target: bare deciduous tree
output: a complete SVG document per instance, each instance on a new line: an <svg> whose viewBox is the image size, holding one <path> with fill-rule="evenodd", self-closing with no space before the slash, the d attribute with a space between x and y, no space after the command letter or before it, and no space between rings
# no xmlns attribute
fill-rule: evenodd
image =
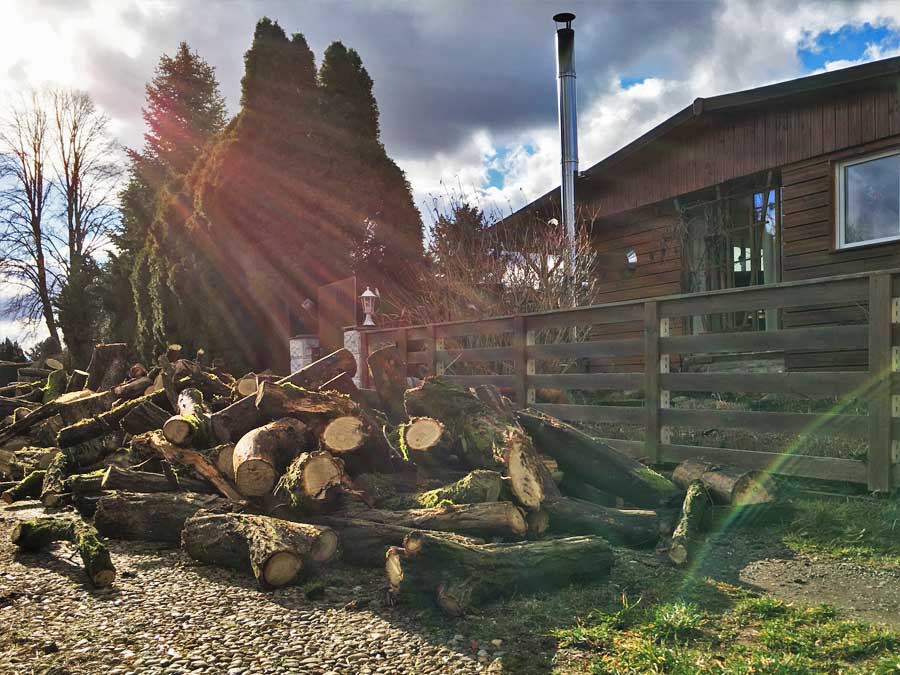
<svg viewBox="0 0 900 675"><path fill-rule="evenodd" d="M7 299L6 312L13 316L33 321L43 319L52 339L59 345L59 331L54 313L53 300L60 280L50 267L47 253L49 208L52 182L50 175L51 130L43 96L36 94L12 106L0 124L0 245L0 276L17 292Z"/></svg>

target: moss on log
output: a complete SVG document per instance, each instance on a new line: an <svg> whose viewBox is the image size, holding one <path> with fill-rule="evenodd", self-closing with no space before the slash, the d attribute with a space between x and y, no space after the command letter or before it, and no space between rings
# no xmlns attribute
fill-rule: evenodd
<svg viewBox="0 0 900 675"><path fill-rule="evenodd" d="M13 530L11 539L13 544L28 552L37 552L45 550L52 543L58 541L67 541L72 543L81 556L85 571L94 587L104 587L113 583L116 573L107 548L99 538L97 531L91 526L65 518L46 517L18 523Z"/></svg>
<svg viewBox="0 0 900 675"><path fill-rule="evenodd" d="M0 497L4 503L10 504L19 501L27 499L33 499L39 497L41 492L46 471L42 470L37 470L30 473L12 487L4 491Z"/></svg>
<svg viewBox="0 0 900 675"><path fill-rule="evenodd" d="M671 560L678 565L685 565L693 558L694 548L700 534L703 530L711 505L711 500L703 483L698 480L689 485L683 504L681 515L672 537L668 553Z"/></svg>

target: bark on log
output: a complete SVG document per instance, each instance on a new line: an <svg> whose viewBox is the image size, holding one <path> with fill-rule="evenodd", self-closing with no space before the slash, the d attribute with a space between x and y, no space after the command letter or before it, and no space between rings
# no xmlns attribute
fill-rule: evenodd
<svg viewBox="0 0 900 675"><path fill-rule="evenodd" d="M70 393L82 390L86 388L88 375L87 371L81 370L73 370L69 377L66 387L65 393Z"/></svg>
<svg viewBox="0 0 900 675"><path fill-rule="evenodd" d="M61 452L52 460L45 473L40 495L40 500L45 507L52 508L60 506L63 500L63 495L67 494L66 480L71 472L72 459L68 452Z"/></svg>
<svg viewBox="0 0 900 675"><path fill-rule="evenodd" d="M452 616L461 616L468 609L512 594L554 590L578 582L597 580L608 575L613 562L613 553L608 543L598 536L573 537L547 541L478 546L425 537L414 532L406 538L403 548L391 547L386 554L386 572L391 591L396 597L411 594L422 595L434 599L442 610Z"/></svg>
<svg viewBox="0 0 900 675"><path fill-rule="evenodd" d="M315 513L329 504L333 499L336 491L344 481L344 470L342 462L325 451L315 451L301 454L292 461L278 483L276 492L286 495L293 507Z"/></svg>
<svg viewBox="0 0 900 675"><path fill-rule="evenodd" d="M212 495L185 492L175 493L137 493L115 492L101 496L98 500L94 517L94 523L99 532L108 538L131 540L154 541L179 544L185 521L201 510L223 510L228 506L226 501Z"/></svg>
<svg viewBox="0 0 900 675"><path fill-rule="evenodd" d="M204 402L203 395L198 389L191 387L179 392L177 399L177 406L178 414L169 418L163 426L163 436L170 442L180 446L207 447L211 441L211 434L209 418Z"/></svg>
<svg viewBox="0 0 900 675"><path fill-rule="evenodd" d="M456 482L430 490L413 494L396 494L381 497L381 505L391 509L432 508L446 502L454 504L473 504L495 502L499 500L503 484L502 476L496 471L480 469L471 472Z"/></svg>
<svg viewBox="0 0 900 675"><path fill-rule="evenodd" d="M104 435L121 430L119 425L123 418L136 408L148 402L157 405L166 405L167 397L165 391L158 391L148 395L125 401L93 417L88 417L61 429L58 435L58 444L64 448L94 440Z"/></svg>
<svg viewBox="0 0 900 675"><path fill-rule="evenodd" d="M255 395L242 398L211 416L213 431L219 442L223 443L235 441L250 430L263 424L267 421L264 413L257 409ZM351 352L345 349L340 349L278 381L278 384L290 383L296 386L311 389L316 389L326 382L343 373L349 373L351 377L356 374L356 362Z"/></svg>
<svg viewBox="0 0 900 675"><path fill-rule="evenodd" d="M107 548L99 539L97 532L93 527L68 519L50 517L20 522L14 528L12 534L12 543L24 550L34 552L45 550L52 543L58 541L68 541L72 543L81 556L84 568L92 584L96 587L104 587L113 583L116 573Z"/></svg>
<svg viewBox="0 0 900 675"><path fill-rule="evenodd" d="M714 501L719 504L738 505L764 504L774 501L774 497L767 488L767 482L761 472L745 471L731 467L721 466L696 460L685 460L673 471L673 481L686 490L693 482L700 480Z"/></svg>
<svg viewBox="0 0 900 675"><path fill-rule="evenodd" d="M215 488L205 482L185 477L177 477L174 483L169 477L162 474L110 466L101 476L101 486L103 490L119 490L136 493L176 492L180 491L202 493L210 493L215 492Z"/></svg>
<svg viewBox="0 0 900 675"><path fill-rule="evenodd" d="M404 357L395 346L391 345L372 351L368 356L368 366L373 378L374 385L381 402L381 408L388 416L391 422L397 424L403 421L406 416L403 402L407 384L404 372Z"/></svg>
<svg viewBox="0 0 900 675"><path fill-rule="evenodd" d="M210 449L208 453L219 471L224 477L233 482L234 480L233 456L235 444L231 443L225 443Z"/></svg>
<svg viewBox="0 0 900 675"><path fill-rule="evenodd" d="M367 403L352 378L348 373L340 373L340 374L318 387L318 391L333 391L345 395L362 407L367 407Z"/></svg>
<svg viewBox="0 0 900 675"><path fill-rule="evenodd" d="M161 432L151 432L132 439L132 445L138 452L142 452L162 458L171 463L191 467L202 477L211 483L227 498L234 503L242 505L246 502L242 495L236 490L231 481L227 480L209 460L197 451L185 448L180 448L166 441Z"/></svg>
<svg viewBox="0 0 900 675"><path fill-rule="evenodd" d="M303 521L332 528L341 538L341 559L346 563L360 567L383 568L385 563L385 551L392 546L402 546L404 538L416 530L406 527L381 523L355 518L350 518L333 515L303 516ZM484 544L484 540L445 532L428 532L421 535L426 538L444 538L460 543L471 545Z"/></svg>
<svg viewBox="0 0 900 675"><path fill-rule="evenodd" d="M130 380L113 388L112 391L117 398L124 399L132 399L143 395L147 388L153 385L153 380L145 376Z"/></svg>
<svg viewBox="0 0 900 675"><path fill-rule="evenodd" d="M572 426L544 413L532 410L525 410L516 412L517 417L540 450L556 459L564 472L572 474L606 492L622 497L626 502L642 507L654 507L673 503L682 493L676 485L652 469L616 451Z"/></svg>
<svg viewBox="0 0 900 675"><path fill-rule="evenodd" d="M17 370L17 380L25 382L43 382L52 371L49 369L32 366L24 365Z"/></svg>
<svg viewBox="0 0 900 675"><path fill-rule="evenodd" d="M89 365L87 370L88 374L86 388L96 392L108 390L119 384L124 380L129 368L128 347L127 343L113 343L109 344L100 344L96 345Z"/></svg>
<svg viewBox="0 0 900 675"><path fill-rule="evenodd" d="M357 509L339 514L349 517L417 529L451 532L469 536L490 538L494 537L523 538L527 531L524 511L510 502L489 502L478 504L444 505L432 508L401 511L394 511L375 509Z"/></svg>
<svg viewBox="0 0 900 675"><path fill-rule="evenodd" d="M711 506L711 500L702 482L698 480L689 485L683 504L681 516L673 534L668 554L670 559L677 565L684 565L691 561L698 536L704 527L704 522Z"/></svg>
<svg viewBox="0 0 900 675"><path fill-rule="evenodd" d="M574 535L598 535L615 544L636 548L653 547L659 539L659 522L656 512L647 510L623 510L606 507L582 500L563 497L555 500L547 500L543 505L550 518L550 530L556 533Z"/></svg>
<svg viewBox="0 0 900 675"><path fill-rule="evenodd" d="M243 514L211 514L202 511L188 519L182 532L182 545L190 556L200 561L252 573L263 591L285 586L295 581L307 562L325 563L338 553L338 536L329 528L291 522L269 517Z"/></svg>
<svg viewBox="0 0 900 675"><path fill-rule="evenodd" d="M31 472L15 485L4 491L0 497L4 503L9 504L22 500L29 499L34 499L40 496L46 471L40 470Z"/></svg>
<svg viewBox="0 0 900 675"><path fill-rule="evenodd" d="M560 485L561 492L566 496L575 498L594 503L602 506L613 507L620 507L624 500L597 488L590 484L582 482L570 474L565 474Z"/></svg>
<svg viewBox="0 0 900 675"><path fill-rule="evenodd" d="M330 419L340 416L353 415L358 412L358 406L350 399L342 395L331 392L312 391L289 384L280 385L264 382L260 387L256 397L256 407L267 417L273 419L292 417L299 419L315 430L320 431Z"/></svg>
<svg viewBox="0 0 900 675"><path fill-rule="evenodd" d="M155 430L161 430L166 421L170 417L169 413L151 401L144 401L139 405L131 409L121 420L119 424L121 429L132 436Z"/></svg>
<svg viewBox="0 0 900 675"><path fill-rule="evenodd" d="M472 395L435 378L429 378L420 386L407 390L405 397L406 412L411 416L427 416L439 419L459 441L461 457L473 468L499 468L509 479L512 493L520 504L530 509L538 509L545 496L544 477L546 470L540 462L530 439L518 425L502 418L494 410Z"/></svg>
<svg viewBox="0 0 900 675"><path fill-rule="evenodd" d="M28 411L33 410L39 406L39 404L19 399L2 396L0 399L0 416L4 417L8 415L12 414L16 411L24 408Z"/></svg>
<svg viewBox="0 0 900 675"><path fill-rule="evenodd" d="M279 477L293 458L308 448L311 442L311 435L306 425L297 419L283 418L262 426L245 434L234 447L232 455L234 481L239 492L248 496L260 496L271 493Z"/></svg>
<svg viewBox="0 0 900 675"><path fill-rule="evenodd" d="M526 516L527 531L529 539L541 539L549 529L550 525L550 514L543 508L537 511L531 511Z"/></svg>
<svg viewBox="0 0 900 675"><path fill-rule="evenodd" d="M68 376L65 370L52 370L47 377L46 382L42 388L42 403L48 403L55 400L65 392L66 387L68 380Z"/></svg>

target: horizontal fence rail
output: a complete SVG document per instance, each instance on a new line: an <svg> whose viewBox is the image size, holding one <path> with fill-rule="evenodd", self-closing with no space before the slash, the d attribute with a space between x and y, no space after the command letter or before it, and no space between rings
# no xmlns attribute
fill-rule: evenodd
<svg viewBox="0 0 900 675"><path fill-rule="evenodd" d="M374 349L392 343L402 352L409 376L438 374L461 386L497 385L520 407L530 406L571 422L598 425L629 425L643 432L643 440L604 438L613 448L653 463L670 463L695 458L795 476L866 484L873 491L886 492L900 484L900 302L900 269L819 279L665 297L564 310L396 328L350 328L359 335L359 351L363 364ZM815 372L688 372L683 366L693 357L725 359L791 353L820 353L827 368L830 353L859 353L866 370L819 369ZM833 306L859 306L856 322L833 325L769 326L769 330L750 332L697 332L690 329L695 318L744 312L753 314L788 311L812 324L828 323ZM673 396L707 394L773 395L806 402L832 398L838 402L826 412L804 412L672 407ZM782 434L792 439L782 453L671 442L674 428ZM869 445L864 454L846 458L800 454L791 450L806 437L831 437ZM618 398L586 404L567 395L575 391L583 399L615 392ZM363 386L367 386L368 367L362 367Z"/></svg>

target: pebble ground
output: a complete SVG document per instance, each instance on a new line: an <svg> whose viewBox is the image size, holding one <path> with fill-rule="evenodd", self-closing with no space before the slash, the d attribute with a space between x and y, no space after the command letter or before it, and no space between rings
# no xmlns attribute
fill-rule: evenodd
<svg viewBox="0 0 900 675"><path fill-rule="evenodd" d="M415 609L385 606L383 599L383 577L378 572L339 566L330 568L323 576L324 591L319 599L306 598L311 588L293 587L269 593L258 592L252 578L195 563L178 549L165 549L139 542L110 542L110 549L119 575L112 588L96 590L88 585L76 553L65 543L44 554L17 553L8 538L16 520L43 514L42 510L26 504L0 509L0 656L0 673L11 675L50 675L83 674L132 675L184 674L261 675L270 673L416 675L502 673L502 645L475 643L452 629L425 628Z"/></svg>

